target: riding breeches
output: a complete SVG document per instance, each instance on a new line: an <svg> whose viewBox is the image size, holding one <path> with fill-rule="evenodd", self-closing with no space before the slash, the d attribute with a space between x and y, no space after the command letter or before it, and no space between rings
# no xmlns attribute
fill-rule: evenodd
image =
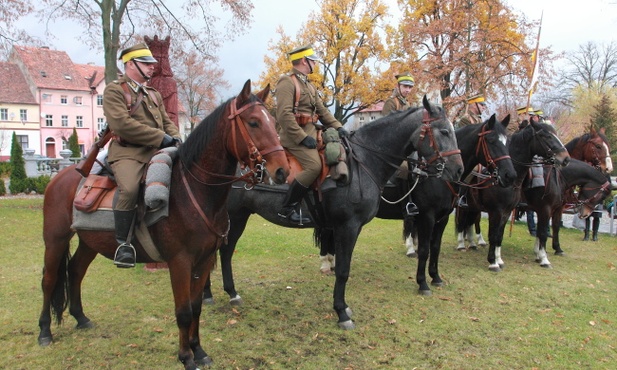
<svg viewBox="0 0 617 370"><path fill-rule="evenodd" d="M305 187L309 187L317 178L320 175L322 166L320 157L317 149L309 149L305 147L297 147L295 148L287 148L292 155L297 158L302 167L302 171L296 175L295 180Z"/></svg>
<svg viewBox="0 0 617 370"><path fill-rule="evenodd" d="M141 162L129 159L120 159L110 164L117 184L117 191L113 206L114 210L122 210L126 211L134 209L137 203L140 189L140 182L148 163L141 163Z"/></svg>

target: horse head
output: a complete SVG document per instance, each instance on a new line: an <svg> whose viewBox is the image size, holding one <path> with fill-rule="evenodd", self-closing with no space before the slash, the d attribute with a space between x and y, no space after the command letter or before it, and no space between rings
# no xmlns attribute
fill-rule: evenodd
<svg viewBox="0 0 617 370"><path fill-rule="evenodd" d="M595 171L594 179L579 187L579 191L577 195L577 205L580 206L578 210L578 216L581 218L588 218L594 211L596 205L601 203L606 197L610 195L612 190L611 179L607 174ZM584 177L583 173L578 177Z"/></svg>
<svg viewBox="0 0 617 370"><path fill-rule="evenodd" d="M565 166L569 163L570 155L561 141L557 136L555 128L550 124L532 122L522 130L531 130L532 134L532 137L528 144L529 144L531 150L544 158L552 160L556 164L560 166Z"/></svg>
<svg viewBox="0 0 617 370"><path fill-rule="evenodd" d="M589 163L593 166L600 169L602 172L611 173L613 169L612 160L610 155L610 151L607 138L603 134L599 133L592 129L588 136L588 140L584 144L581 150L582 155L579 159Z"/></svg>
<svg viewBox="0 0 617 370"><path fill-rule="evenodd" d="M242 169L248 169L258 174L260 182L264 180L262 175L267 175L270 181L279 184L284 183L289 173L289 165L277 135L274 118L265 107L264 102L270 93L270 85L254 95L251 94L251 81L247 80L240 94L229 104L230 110L228 118L232 121L232 133L227 138L227 146L239 162Z"/></svg>
<svg viewBox="0 0 617 370"><path fill-rule="evenodd" d="M424 109L423 113L422 124L416 134L412 135L412 140L416 139L414 146L421 156L427 159L428 165L434 165L445 181L458 181L462 175L463 169L463 164L452 123L447 118L445 112L442 107L440 107L430 104L425 94L423 98L423 103Z"/></svg>
<svg viewBox="0 0 617 370"><path fill-rule="evenodd" d="M509 113L500 123L497 119L494 113L489 119L482 124L481 130L478 134L479 138L476 147L476 155L479 159L481 164L486 167L497 180L498 184L503 187L507 187L513 184L517 176L517 174L510 158L507 146L507 127L510 122L510 117Z"/></svg>

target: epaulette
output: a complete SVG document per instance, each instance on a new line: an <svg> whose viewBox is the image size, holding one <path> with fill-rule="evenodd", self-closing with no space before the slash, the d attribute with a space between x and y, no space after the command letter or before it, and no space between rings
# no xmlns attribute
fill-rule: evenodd
<svg viewBox="0 0 617 370"><path fill-rule="evenodd" d="M121 82L118 80L113 80L112 83L118 84Z"/></svg>

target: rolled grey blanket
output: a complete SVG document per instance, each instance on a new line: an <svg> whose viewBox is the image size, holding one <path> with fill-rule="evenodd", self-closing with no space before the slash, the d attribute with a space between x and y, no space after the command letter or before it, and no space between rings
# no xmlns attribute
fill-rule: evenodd
<svg viewBox="0 0 617 370"><path fill-rule="evenodd" d="M169 147L159 151L154 155L149 163L146 178L146 185L144 199L146 205L151 209L157 209L167 205L169 198L169 192L171 177L173 161L177 153L177 147Z"/></svg>

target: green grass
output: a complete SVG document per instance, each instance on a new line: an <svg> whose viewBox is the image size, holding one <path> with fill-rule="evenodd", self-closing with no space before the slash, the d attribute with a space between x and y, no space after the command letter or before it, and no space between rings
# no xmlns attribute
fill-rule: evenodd
<svg viewBox="0 0 617 370"><path fill-rule="evenodd" d="M319 274L318 250L312 246L312 230L285 229L253 216L234 256L235 283L246 304L240 308L229 307L218 270L213 271L213 291L217 304L204 307L201 323L201 343L220 369L612 369L617 361L617 238L601 234L599 242L582 242L582 231L562 229L562 244L566 257L549 256L554 269L542 269L534 262L533 239L527 234L525 223L515 223L512 237L506 235L502 254L507 267L500 273L489 273L485 247L476 252L456 252L452 221L446 230L439 266L446 286L434 289L431 297L418 296L415 280L416 260L407 258L400 238L401 222L376 219L364 228L356 247L347 292L347 302L354 311L355 331L338 330L332 306L333 277ZM98 257L90 268L83 287L84 310L97 327L87 330L74 330L75 321L66 312L64 324L52 327L55 343L46 349L37 345L38 319L42 295L40 289L43 256L41 199L0 199L0 369L158 369L183 368L176 358L178 340L168 271L147 272L141 267L129 270L116 269L111 261Z"/></svg>

